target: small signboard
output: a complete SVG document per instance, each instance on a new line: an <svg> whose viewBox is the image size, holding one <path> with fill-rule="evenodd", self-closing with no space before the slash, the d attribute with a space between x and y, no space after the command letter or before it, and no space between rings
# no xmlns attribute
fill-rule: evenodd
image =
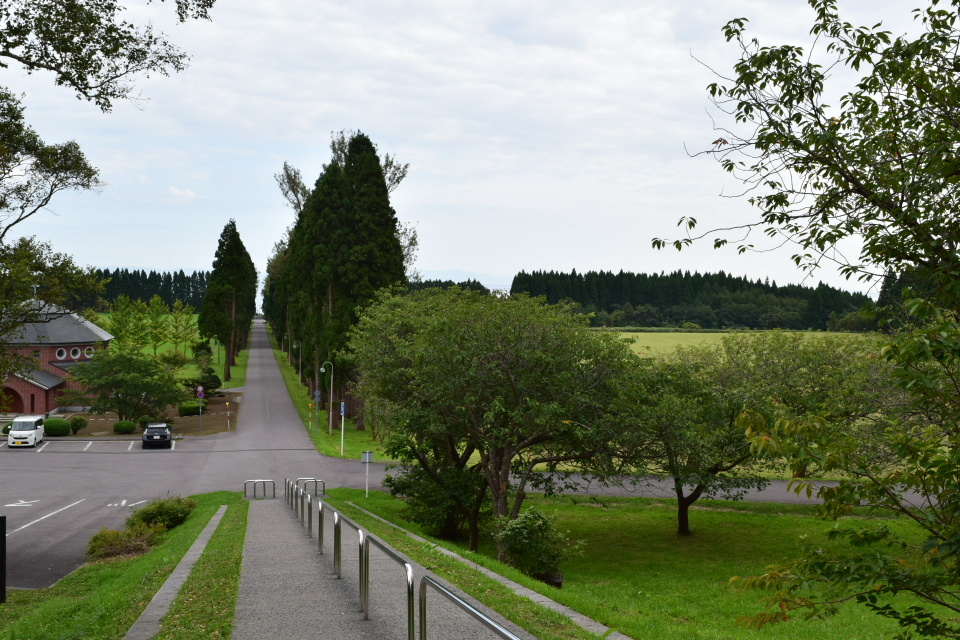
<svg viewBox="0 0 960 640"><path fill-rule="evenodd" d="M374 462L374 452L370 451L363 451L361 454L361 459L362 463L367 464Z"/></svg>
<svg viewBox="0 0 960 640"><path fill-rule="evenodd" d="M197 392L197 397L201 399L204 398L204 393L202 390Z"/></svg>
<svg viewBox="0 0 960 640"><path fill-rule="evenodd" d="M342 401L340 404L340 414L342 417L345 416L345 402Z"/></svg>

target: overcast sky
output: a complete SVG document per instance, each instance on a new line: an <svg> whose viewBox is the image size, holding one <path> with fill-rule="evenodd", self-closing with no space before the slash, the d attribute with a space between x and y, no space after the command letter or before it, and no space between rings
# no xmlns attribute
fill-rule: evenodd
<svg viewBox="0 0 960 640"><path fill-rule="evenodd" d="M734 46L723 41L721 26L734 17L750 18L749 32L764 44L807 43L813 12L804 0L552 1L220 0L208 21L176 25L170 4L131 2L128 20L150 20L193 57L189 69L170 78L154 77L137 82L145 101L119 104L107 115L52 82L50 75L2 70L3 84L24 94L28 120L46 142L78 141L107 184L101 192L58 195L51 208L17 227L18 232L48 241L83 265L168 270L209 269L221 230L232 217L261 275L274 245L294 219L272 178L286 160L300 169L311 186L328 160L331 131L363 130L380 149L411 165L408 177L391 196L400 221L415 224L421 242L417 267L426 277L475 278L494 288L508 288L518 270L719 271L788 283L802 281L787 249L750 257L705 246L681 252L652 250L651 237L675 237L680 216L695 216L703 226L725 226L753 215L744 200L723 198L739 188L709 157L690 158L716 138L705 88L715 76L697 60L727 72L737 58ZM857 24L884 22L898 33L911 24L909 3L874 0L839 0L843 17ZM806 281L864 290L827 269Z"/></svg>

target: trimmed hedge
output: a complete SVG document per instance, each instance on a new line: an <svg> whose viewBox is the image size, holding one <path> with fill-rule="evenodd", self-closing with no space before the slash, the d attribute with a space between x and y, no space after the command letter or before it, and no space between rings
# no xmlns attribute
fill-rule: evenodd
<svg viewBox="0 0 960 640"><path fill-rule="evenodd" d="M123 421L117 421L114 425L113 429L114 433L119 434L133 434L136 430L136 425L134 422L125 420Z"/></svg>
<svg viewBox="0 0 960 640"><path fill-rule="evenodd" d="M72 433L75 435L84 428L88 425L88 420L80 416L74 416L69 419L69 425Z"/></svg>
<svg viewBox="0 0 960 640"><path fill-rule="evenodd" d="M182 402L178 408L178 412L181 417L187 416L200 415L200 410L201 402L204 409L206 409L209 401L204 397L202 400L193 400Z"/></svg>
<svg viewBox="0 0 960 640"><path fill-rule="evenodd" d="M68 436L71 432L69 421L63 418L57 418L49 418L44 421L44 434L50 436L55 437Z"/></svg>

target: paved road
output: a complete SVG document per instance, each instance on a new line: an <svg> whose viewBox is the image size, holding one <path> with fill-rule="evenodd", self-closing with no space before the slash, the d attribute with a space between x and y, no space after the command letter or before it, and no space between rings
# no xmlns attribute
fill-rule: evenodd
<svg viewBox="0 0 960 640"><path fill-rule="evenodd" d="M241 491L246 479L262 478L275 479L282 495L283 477L319 477L330 486L364 487L364 470L358 462L324 458L315 451L289 401L262 322L254 326L246 386L236 397L241 406L236 432L177 441L174 449L141 450L139 442L66 440L43 443L35 449L10 449L0 446L0 461L3 471L0 487L0 514L7 515L8 587L34 589L51 585L84 562L86 541L103 527L121 528L132 506L154 498L175 494L186 495L222 490ZM371 486L377 486L382 476L382 465L371 472Z"/></svg>

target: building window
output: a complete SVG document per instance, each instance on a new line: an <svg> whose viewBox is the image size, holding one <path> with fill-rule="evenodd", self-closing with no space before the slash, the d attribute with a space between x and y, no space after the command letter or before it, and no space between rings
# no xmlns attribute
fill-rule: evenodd
<svg viewBox="0 0 960 640"><path fill-rule="evenodd" d="M90 358L92 358L95 352L95 351L94 347L90 346L89 346L85 348L84 353L85 357Z"/></svg>
<svg viewBox="0 0 960 640"><path fill-rule="evenodd" d="M56 359L59 360L65 360L67 356L67 351L63 348L59 348L56 352Z"/></svg>
<svg viewBox="0 0 960 640"><path fill-rule="evenodd" d="M73 347L70 352L71 358L76 359L80 358L81 352L81 351L79 347Z"/></svg>

